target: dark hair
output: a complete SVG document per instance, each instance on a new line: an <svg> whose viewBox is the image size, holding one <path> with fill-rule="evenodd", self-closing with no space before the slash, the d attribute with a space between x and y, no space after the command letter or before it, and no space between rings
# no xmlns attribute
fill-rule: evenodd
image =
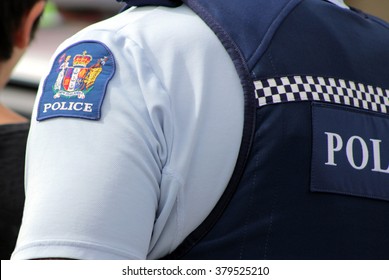
<svg viewBox="0 0 389 280"><path fill-rule="evenodd" d="M34 5L34 4L40 0L0 0L0 61L6 60L10 58L12 54L14 44L13 39L14 33L19 27L21 23L23 17ZM34 24L32 32L32 37L35 32L38 25L39 18Z"/></svg>

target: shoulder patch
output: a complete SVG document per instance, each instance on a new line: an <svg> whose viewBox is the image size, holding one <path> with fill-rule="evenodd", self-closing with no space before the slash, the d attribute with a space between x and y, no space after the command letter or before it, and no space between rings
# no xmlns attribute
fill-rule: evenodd
<svg viewBox="0 0 389 280"><path fill-rule="evenodd" d="M67 117L80 118L92 120L99 120L101 116L101 109L107 88L108 84L115 72L115 63L113 55L109 49L102 43L95 41L84 41L70 46L61 52L56 58L53 66L43 85L43 91L39 102L37 116L37 121L58 117Z"/></svg>

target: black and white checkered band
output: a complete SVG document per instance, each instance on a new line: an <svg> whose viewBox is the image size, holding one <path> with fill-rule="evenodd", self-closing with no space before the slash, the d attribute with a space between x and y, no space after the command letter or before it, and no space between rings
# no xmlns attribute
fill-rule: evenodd
<svg viewBox="0 0 389 280"><path fill-rule="evenodd" d="M389 90L344 80L340 79L308 76L293 76L291 77L274 78L263 80L255 81L256 98L258 102L259 107L267 105L286 102L305 101L320 101L346 105L369 110L389 114Z"/></svg>

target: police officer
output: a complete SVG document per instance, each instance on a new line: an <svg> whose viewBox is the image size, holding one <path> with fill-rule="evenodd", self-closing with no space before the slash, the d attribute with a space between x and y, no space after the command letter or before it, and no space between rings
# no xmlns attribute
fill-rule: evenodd
<svg viewBox="0 0 389 280"><path fill-rule="evenodd" d="M389 27L387 23L346 6L342 1L307 0L254 1L198 0L174 1L128 1L125 11L107 21L96 24L75 35L59 47L53 58L51 70L42 82L35 109L29 142L27 170L27 200L24 221L13 258L138 259L178 258L195 259L346 259L389 258L389 211L388 104Z"/></svg>

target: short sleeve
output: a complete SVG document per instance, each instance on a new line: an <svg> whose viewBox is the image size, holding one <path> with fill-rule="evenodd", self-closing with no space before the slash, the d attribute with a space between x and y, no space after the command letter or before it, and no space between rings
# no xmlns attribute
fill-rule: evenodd
<svg viewBox="0 0 389 280"><path fill-rule="evenodd" d="M53 113L50 118L33 120L28 145L26 187L27 196L24 219L14 258L44 258L51 257L92 259L144 259L147 255L157 209L162 168L166 146L162 131L168 130L169 122L164 118L155 116L153 107L158 106L158 111L164 111L160 116L169 116L169 101L158 80L146 63L138 63L142 56L142 50L130 41L117 42L114 38L106 43L116 62L116 70L109 79L105 77L106 88L89 94L105 94L101 107L101 119L92 119L77 117L78 112L64 111L66 114ZM42 87L33 118L44 109L44 93L54 95L60 90L67 93L63 86L53 89L56 84L58 75L57 67L53 67L48 77L52 80L50 85L45 81ZM147 80L147 87L154 95L154 104L146 104L139 80ZM63 104L73 102L73 110L76 103L83 104L89 101L77 97L61 96L53 101ZM75 56L88 46L83 42L77 42L65 48L69 55ZM114 46L124 42L125 48L121 50ZM72 66L72 72L63 75L72 75L76 67ZM94 56L93 49L87 55ZM54 64L59 60L57 54Z"/></svg>

